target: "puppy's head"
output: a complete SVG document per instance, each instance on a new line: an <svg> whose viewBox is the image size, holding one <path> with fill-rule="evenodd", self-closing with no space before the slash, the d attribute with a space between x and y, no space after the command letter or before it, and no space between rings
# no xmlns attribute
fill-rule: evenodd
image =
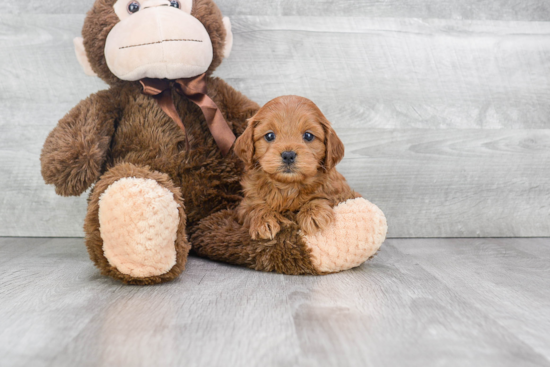
<svg viewBox="0 0 550 367"><path fill-rule="evenodd" d="M234 151L249 167L259 164L266 173L270 175L274 180L287 183L304 181L308 178L316 176L319 170L330 170L344 157L344 146L326 118L315 104L306 98L294 96L283 96L270 101L263 107L248 122L248 126L244 133L237 139Z"/></svg>

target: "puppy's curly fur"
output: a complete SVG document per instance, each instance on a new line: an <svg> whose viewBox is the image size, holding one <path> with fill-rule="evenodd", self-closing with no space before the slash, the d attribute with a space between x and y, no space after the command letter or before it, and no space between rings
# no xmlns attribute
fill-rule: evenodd
<svg viewBox="0 0 550 367"><path fill-rule="evenodd" d="M235 153L245 162L246 170L242 181L245 197L237 209L238 217L241 224L248 228L252 239L273 239L280 230L280 224L288 224L288 219L283 215L287 212L296 213L296 219L305 235L311 234L325 227L333 221L334 215L332 208L342 201L361 196L350 188L345 179L335 168L344 156L344 147L328 120L314 103L306 98L295 96L283 96L270 101L249 120L247 128L235 145Z"/></svg>

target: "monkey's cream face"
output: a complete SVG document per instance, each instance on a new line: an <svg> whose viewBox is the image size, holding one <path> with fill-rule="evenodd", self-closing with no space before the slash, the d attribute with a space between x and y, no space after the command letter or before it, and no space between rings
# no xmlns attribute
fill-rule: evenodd
<svg viewBox="0 0 550 367"><path fill-rule="evenodd" d="M134 81L146 78L161 78L173 79L193 77L201 74L207 71L213 59L213 49L209 34L201 22L191 15L192 5L192 0L118 0L114 6L115 13L121 19L110 32L106 40L105 53L107 64L112 73L122 80Z"/></svg>

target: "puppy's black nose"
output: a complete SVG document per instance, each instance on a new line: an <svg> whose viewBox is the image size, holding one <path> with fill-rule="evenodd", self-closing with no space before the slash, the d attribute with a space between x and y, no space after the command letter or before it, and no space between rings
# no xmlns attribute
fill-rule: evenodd
<svg viewBox="0 0 550 367"><path fill-rule="evenodd" d="M283 162L286 164L292 164L295 162L296 154L294 151L286 151L281 154Z"/></svg>

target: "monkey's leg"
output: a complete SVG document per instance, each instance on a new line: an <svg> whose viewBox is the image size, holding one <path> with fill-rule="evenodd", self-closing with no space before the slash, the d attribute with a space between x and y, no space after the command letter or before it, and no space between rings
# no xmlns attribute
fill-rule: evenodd
<svg viewBox="0 0 550 367"><path fill-rule="evenodd" d="M103 274L130 284L155 284L171 280L177 277L184 269L190 247L185 234L186 216L180 191L166 174L152 171L148 168L125 163L116 166L103 175L94 188L89 200L87 214L84 227L86 234L86 245L91 258Z"/></svg>
<svg viewBox="0 0 550 367"><path fill-rule="evenodd" d="M312 235L304 236L303 240L311 250L313 261L317 270L322 273L335 273L357 267L376 254L386 237L387 229L386 219L382 211L377 206L360 197L342 202L333 209L335 213L335 221L326 228Z"/></svg>
<svg viewBox="0 0 550 367"><path fill-rule="evenodd" d="M386 220L383 213L376 206L362 198L357 198L341 203L335 208L335 222L315 235L303 236L297 224L283 226L274 240L251 240L248 229L239 225L234 211L228 210L220 211L200 221L191 238L193 249L198 255L215 260L249 267L256 270L277 272L287 274L311 274L316 275L333 273L349 269L360 265L376 253L385 239L387 228Z"/></svg>

